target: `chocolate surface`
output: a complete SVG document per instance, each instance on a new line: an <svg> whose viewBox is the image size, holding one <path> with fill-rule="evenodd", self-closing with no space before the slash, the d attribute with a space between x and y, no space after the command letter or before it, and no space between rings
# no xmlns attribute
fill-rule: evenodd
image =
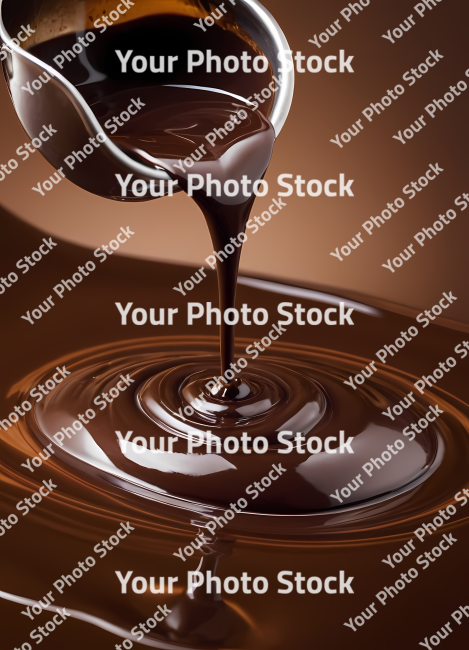
<svg viewBox="0 0 469 650"><path fill-rule="evenodd" d="M468 407L464 400L465 367L462 361L445 379L445 383L421 395L395 424L382 413L405 398L414 385L415 359L424 357L431 369L450 354L465 334L433 325L419 333L407 356L379 370L355 391L343 382L366 366L378 348L414 324L416 319L369 303L354 313L355 326L344 336L339 327L292 327L242 373L235 393L210 395L183 420L177 410L193 403L210 377L219 375L217 326L194 325L190 335L183 317L173 325L122 326L114 303L130 301L144 309L178 306L183 314L186 302L171 290L189 269L114 256L32 326L20 318L93 253L61 241L55 255L34 269L34 281L13 287L1 298L7 311L4 360L11 373L0 378L3 418L61 366L72 373L2 436L2 518L13 512L17 501L39 488L42 480L55 480L59 489L2 536L4 554L24 559L5 568L1 591L8 617L6 637L19 646L23 628L18 622L21 599L37 600L49 591L61 573L67 574L127 519L137 530L55 601L75 612L70 621L49 640L50 648L108 647L166 602L181 616L146 637L152 647L303 648L373 647L377 639L384 650L400 644L401 630L391 629L383 635L383 611L367 622L366 637L355 636L341 624L365 609L384 585L393 584L398 576L380 562L405 544L416 528L433 519L461 488L469 453L467 437ZM238 539L234 549L208 549L209 564L222 575L267 575L272 588L264 597L235 595L220 605L188 605L183 595L186 570L197 570L200 553L182 565L173 550L190 544L196 532L245 493L245 487L262 478L273 464L281 462L288 471L222 531L226 543ZM197 164L224 179L252 164L252 178L261 178L269 160L274 136L265 117L251 111L247 131L240 136L244 154L237 167L219 170L234 141ZM235 285L241 248L219 267L220 309L246 303L266 308L274 321L278 303L293 300L288 285L280 292ZM173 162L201 145L197 137L174 149L173 140L157 141L166 130L151 131L151 110L115 140L135 157L149 135L154 139L144 150L175 175ZM311 575L355 575L356 596L333 600L329 594L278 596L276 576L281 569ZM267 437L271 446L266 454L186 454L187 428L216 433L222 439L247 433ZM340 430L355 438L354 455L315 454L280 456L274 440L279 430L290 428L305 438L337 436ZM243 230L252 200L229 205L195 196L206 216L216 251ZM191 115L210 115L208 126L220 126L238 105L213 99L173 100L183 92L171 91L164 118L186 128ZM20 466L27 457L36 457L62 428L72 427L78 415L93 407L96 395L109 394L123 376L133 381L108 405L32 471ZM388 605L401 621L412 611L415 639L427 636L429 614L437 613L433 603L414 611L415 601L428 601L426 576L420 578ZM180 575L177 594L120 594L115 570L143 575ZM383 467L344 504L335 503L330 494L352 482L363 465L400 439L406 444L395 461ZM3 213L3 231L11 241L2 262L7 270L44 236ZM432 566L433 581L461 574L467 530L460 524L466 516L458 503L458 514L443 529L454 533L459 543L447 555L444 567ZM233 327L222 329L222 371L244 354L245 347L271 329L239 325L235 344ZM110 109L126 105L137 87L120 92L109 85L99 98L98 119L108 119ZM445 414L411 442L401 435L404 427L419 420L435 404ZM124 453L115 433L133 431L148 442L149 454ZM216 303L216 278L208 276L197 288L197 301ZM167 441L170 435L178 437L172 458L151 452L151 439ZM449 597L455 607L466 602L465 581L457 580ZM305 295L301 300L309 307L323 308L331 295ZM262 146L249 146L254 136L260 136Z"/></svg>

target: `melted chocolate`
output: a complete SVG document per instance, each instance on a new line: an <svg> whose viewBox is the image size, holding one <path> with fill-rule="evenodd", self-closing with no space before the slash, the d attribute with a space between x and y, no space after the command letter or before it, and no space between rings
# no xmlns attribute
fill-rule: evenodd
<svg viewBox="0 0 469 650"><path fill-rule="evenodd" d="M275 462L283 461L288 476L260 494L250 506L251 511L280 514L310 513L344 505L344 501L330 496L343 485L336 485L339 475L346 485L358 476L364 462L387 451L386 445L404 441L381 414L384 405L393 405L392 394L404 395L399 386L375 387L381 397L378 408L368 396L368 389L350 397L342 383L354 370L340 371L340 360L325 371L317 368L314 356L305 364L306 355L298 364L281 357L276 364L250 361L247 369L235 376L235 326L226 324L222 314L235 308L238 267L242 246L238 235L243 234L255 196L251 185L263 177L271 155L275 133L264 115L220 94L186 87L135 87L137 73L121 74L114 64L116 49L149 55L152 27L133 21L112 29L87 58L104 78L95 83L92 77L78 87L105 128L106 122L137 98L143 107L120 128L112 138L121 149L140 162L165 168L187 192L189 172L218 181L222 190L210 197L204 188L194 191L194 199L204 213L216 252L231 246L231 254L217 260L221 322L220 333L221 373L231 372L227 383L207 388L219 372L212 358L181 358L178 353L162 357L158 349L143 359L121 350L119 362L94 364L75 374L37 412L41 430L51 439L65 413L82 412L101 386L109 390L116 376L129 374L135 385L109 408L106 423L90 423L88 431L96 443L97 458L102 451L109 462L108 469L139 481L139 487L153 485L157 492L199 503L222 507L236 501L248 485L267 474ZM345 506L353 506L414 485L432 467L437 455L437 429L430 429L406 445L406 463L390 463L363 484L357 483ZM248 434L252 438L265 437L270 444L265 453L211 454L211 448L202 448L200 454L188 454L187 438L196 431L204 441L212 435L221 440ZM315 454L306 450L309 437L319 437L323 443L342 428L336 413L348 403L346 434L355 437L357 453ZM116 421L122 431L138 430L147 445L147 451L116 441ZM286 430L290 439L301 433L301 448L287 456L279 455L278 435ZM41 56L46 58L53 49L66 48L67 36L44 47ZM179 41L187 23L175 17L166 17L162 22L171 33L171 25L181 25ZM66 444L71 454L83 459L84 432L77 450L75 441ZM238 182L239 192L227 194L224 184L231 180ZM177 437L174 453L168 451L168 433ZM251 192L242 192L242 177L250 183ZM77 401L77 385L88 385ZM172 40L165 37L163 45L167 54ZM207 142L206 134L217 134L215 141ZM231 120L232 128L218 131ZM188 158L187 170L180 169ZM194 415L185 417L184 408ZM167 81L185 81L178 77Z"/></svg>
<svg viewBox="0 0 469 650"><path fill-rule="evenodd" d="M41 434L52 440L65 415L75 421L75 412L84 412L95 395L109 389L120 374L130 376L135 384L106 410L105 417L92 422L80 438L63 444L76 463L105 468L138 491L150 490L155 500L167 494L194 504L188 508L223 507L239 498L246 486L267 474L275 462L283 461L287 474L278 484L263 491L250 506L250 511L275 514L313 513L368 504L414 488L439 465L438 442L439 430L435 424L410 441L399 435L402 430L388 421L381 413L405 396L405 387L394 377L378 382L376 377L352 394L342 383L360 368L339 357L322 356L308 351L298 359L289 351L272 360L248 361L241 372L235 364L235 326L226 323L223 314L235 308L238 267L242 246L238 236L243 234L254 199L253 183L262 179L270 159L274 140L274 130L262 113L224 94L184 86L195 77L183 72L188 50L195 48L194 26L186 17L167 15L115 25L93 43L86 55L87 67L78 59L66 71L105 128L109 121L138 98L139 109L111 136L116 144L131 157L145 164L165 168L187 192L189 185L188 174L198 174L207 184L209 175L221 188L213 197L202 186L192 196L204 213L216 252L231 247L231 253L217 260L219 290L221 371L228 379L215 385L218 370L213 355L181 354L180 350L166 351L167 342L137 355L133 347L114 351L110 362L99 353L79 366L50 399L44 399L36 412ZM128 62L126 74L119 68L116 50L146 57L172 54L177 41L179 61L172 76L135 72ZM213 435L218 441L250 435L249 450L213 454L208 446L196 454L188 454L187 439L196 431L203 442ZM356 440L354 453L337 447L334 453L315 453L307 448L312 437L323 443L343 429ZM242 52L245 41L216 27L210 33L210 44L219 55ZM363 482L359 470L376 456L396 454L395 442L405 447L406 462L391 461ZM67 35L35 47L33 53L49 63L60 50L66 50L78 35ZM137 429L148 450L118 443L115 432L118 422L120 431ZM286 431L287 440L302 436L298 448L288 455L280 455L279 433ZM269 447L261 455L252 449L254 438L265 437ZM410 425L422 407L420 403L405 413ZM224 191L229 180L238 181L239 192ZM331 496L343 487L349 495L346 500ZM170 434L177 437L173 452L168 452ZM225 72L218 83L223 87L231 87ZM242 178L249 182L250 192L243 191ZM220 131L229 121L232 127ZM209 133L217 137L206 141Z"/></svg>
<svg viewBox="0 0 469 650"><path fill-rule="evenodd" d="M223 531L240 537L230 574L266 575L272 587L266 596L247 599L238 594L226 605L200 599L194 604L178 592L173 620L145 637L154 648L162 643L251 648L310 647L312 634L317 647L369 647L380 633L380 648L391 650L401 641L401 629L382 635L383 611L354 637L340 623L361 612L383 585L394 583L397 576L382 568L381 559L396 551L424 520L428 521L462 489L469 451L466 427L468 408L457 396L465 382L462 364L448 377L449 394L434 388L393 423L381 414L411 390L416 357L439 360L462 336L432 325L413 342L414 356L399 361L403 368L383 368L354 393L342 381L365 366L381 343L414 323L413 319L382 311L379 318L356 313L354 331L342 337L337 328L316 327L313 348L310 331L296 327L248 368L233 392L206 396L184 420L177 414L180 408L192 404L218 367L216 331L195 325L192 337L182 325L162 329L157 338L149 325L137 331L149 338L134 341L138 333L120 328L113 301L133 300L145 306L157 294L159 306L174 306L172 287L181 276L182 268L115 257L107 262L110 272L95 276L73 294L74 313L65 304L30 328L18 318L38 300L36 286L48 286L73 272L89 253L63 242L52 263L44 261L22 294L12 288L2 299L7 313L18 315L5 326L12 344L3 354L14 375L0 378L5 415L60 363L73 373L2 438L2 517L14 511L15 503L40 485L42 478L57 480L58 490L2 538L3 552L22 557L13 572L6 568L1 596L11 609L13 625L5 634L16 646L22 643L18 596L37 600L49 591L61 572L68 573L102 540L115 533L120 521L130 520L137 531L62 596L55 604L86 614L81 620L118 626L122 637L169 599L167 594L120 595L115 570L134 570L136 575L181 575L196 568L195 560L184 565L171 554L194 539L194 525L202 527L245 493L246 486L262 478L274 462L285 465L286 475L257 499ZM173 160L190 154L204 134L203 114L211 130L242 104L184 90L144 88L135 79L119 89L117 75L97 85L90 83L78 64L67 71L102 121L133 96L149 97L150 110L117 134L116 144L148 163L148 155L175 175ZM259 180L265 171L273 143L273 130L261 114L250 110L245 133L237 131L196 165L222 179L244 172ZM275 590L278 570L301 571L310 575L356 575L356 597L334 598L334 623L330 624L331 595L278 597ZM70 426L101 392L108 393L123 374L135 382L62 447L33 474L20 466L27 456L37 456L57 431ZM269 438L267 454L186 454L187 429L211 431L222 439L245 432ZM204 212L217 250L243 230L253 198L229 204L209 199L201 193L195 198ZM322 440L343 430L356 439L355 454L278 454L276 432L287 428L303 434L304 446L313 435ZM364 464L398 439L405 441L404 457L380 469L346 504L335 504L329 494L351 482ZM64 629L54 632L47 647L75 649L112 642L105 631L81 624L78 635ZM126 453L118 443L115 431L133 431L148 442L178 436L174 455ZM6 269L24 254L25 245L43 236L4 214L4 229L11 243L3 261ZM235 306L236 276L241 248L219 267L220 308ZM236 348L233 328L222 328L222 371L226 369L253 339L253 328L242 327ZM401 429L421 417L430 404L439 404L445 415L411 442L404 440ZM420 594L410 588L393 602L393 615L407 616L418 598L426 597L426 583L419 577ZM273 311L285 295L243 288L242 296ZM186 129L195 114L201 128L191 140L166 138L172 123ZM415 632L427 637L429 614L441 613L441 603L430 604L414 622ZM133 48L139 43L129 24L108 31L109 47L127 35ZM46 60L74 39L70 35L37 47ZM168 45L180 40L183 18L167 17ZM244 157L226 172L221 169L238 137ZM209 278L197 289L200 302L212 300L215 288ZM221 550L212 543L204 550L214 571ZM465 601L465 584L452 585L455 608ZM103 74L111 69L96 51L93 66ZM458 572L461 560L453 549L445 561ZM462 514L445 526L445 532L461 522ZM89 327L90 305L94 306L94 327ZM155 110L156 96L169 98ZM313 552L321 559L313 567L310 556ZM129 278L125 287L115 278Z"/></svg>
<svg viewBox="0 0 469 650"><path fill-rule="evenodd" d="M191 18L174 15L161 15L112 26L91 44L86 53L88 67L77 57L63 70L65 76L76 85L103 125L130 105L133 99L144 105L137 116L122 124L113 139L121 149L144 164L165 168L187 191L187 172L183 172L173 164L194 154L189 173L202 175L206 179L210 176L221 184L223 190L216 196L209 196L203 188L192 194L205 216L215 250L235 249L225 260L217 261L219 285L219 302L222 315L235 307L237 277L242 245L237 236L244 233L255 196L252 185L264 176L271 156L275 135L271 125L261 112L251 110L248 103L228 101L225 95L207 90L195 90L194 86L214 87L214 83L231 92L238 88L239 78L243 79L243 96L248 96L259 82L259 74L187 72L187 52L198 48L207 51L207 40L198 35ZM178 57L173 73L136 73L129 62L126 73L122 72L116 50L122 53L132 51L132 56L154 57L157 62L161 53ZM210 52L223 60L228 54L240 56L244 50L254 57L258 54L252 46L237 36L218 27L210 32ZM58 52L70 49L78 35L69 34L34 47L31 53L51 65ZM223 375L234 363L235 328L222 318L220 330L221 370ZM243 382L234 379L228 388L221 391L226 399L238 396ZM204 137L222 128L228 121L232 126L231 131L223 130L213 145ZM239 193L224 193L225 183L231 179L239 183ZM242 177L250 183L246 191L241 190ZM190 84L192 88L171 87L180 84ZM272 80L264 74L266 85Z"/></svg>
<svg viewBox="0 0 469 650"><path fill-rule="evenodd" d="M377 629L390 620L386 609L356 639L341 623L362 612L380 588L393 584L397 576L380 562L405 544L422 522L431 521L465 486L469 448L466 425L469 409L464 402L464 363L458 364L443 386L432 391L394 424L379 413L411 390L417 360L425 358L425 367L432 367L465 336L459 332L431 325L413 341L412 355L402 356L393 368L381 369L374 381L355 394L340 381L364 365L382 342L414 323L414 319L378 309L375 316L354 313L355 327L345 338L323 324L314 329L317 348L310 347L311 332L305 328L289 328L283 339L263 355L263 371L282 368L321 385L327 394L327 409L314 429L319 438L342 429L362 441L360 463L375 455L410 422L421 416L428 403L438 404L444 412L436 428L407 448L412 462L407 479L420 474L419 483L398 491L406 477L388 475L372 484L378 499L356 500L354 507L330 507L329 490L345 486L355 475L359 460L318 454L311 462L325 463L323 478L316 472L302 477L292 465L281 479L287 481L270 501L266 490L259 515L240 514L222 530L238 539L232 558L222 558L219 575L266 575L271 586L264 597L231 596L228 603L245 619L243 626L211 602L200 605L182 596L187 570L197 570L201 552L183 564L173 553L193 541L197 526L224 512L232 478L241 489L234 498L244 496L247 485L262 478L267 462L262 456L221 455L239 469L201 478L180 472L167 473L146 467L121 453L114 430L131 431L148 438L168 435L131 397L155 391L162 364L169 373L184 363L216 366L216 326L195 325L191 338L183 321L156 329L151 326L121 328L114 302L130 300L146 308L175 306L173 287L188 268L115 256L61 305L31 326L19 317L39 301L38 287L52 287L92 256L91 252L61 241L53 257L34 268L34 281L11 289L1 298L5 309L4 334L13 343L2 354L11 374L0 376L3 418L60 364L71 370L73 375L23 420L2 435L1 518L7 518L18 501L38 490L42 480L52 479L59 488L1 537L2 550L10 559L2 578L2 608L8 613L4 635L17 648L35 626L44 624L49 615L26 626L21 612L27 605L6 600L8 594L36 601L52 589L58 606L91 615L124 631L113 635L83 621L70 622L47 641L52 650L66 646L76 650L99 639L111 647L154 612L157 605L167 603L180 618L146 636L149 641L250 649L271 648L273 632L280 646L309 644L313 633L322 647L346 645L358 649L374 642ZM141 378L77 435L74 454L53 444L54 454L32 473L20 464L42 453L52 434L71 423L83 409L93 407L93 398L113 385L124 371ZM331 595L278 596L276 576L280 570L302 571L303 575L353 575L355 595L334 597L334 619L330 620ZM61 596L51 585L92 553L94 545L116 533L121 521L129 521L136 531ZM178 594L121 595L115 570L143 576L179 575ZM26 250L35 250L45 235L2 213L2 228L10 243L2 261L6 272ZM428 591L426 572L393 603L392 617L402 618ZM290 296L240 286L238 299L274 311L278 302ZM435 598L413 620L416 640L428 637L428 614L441 612L441 602ZM463 545L467 535L463 507L443 528ZM457 546L443 559L441 580L451 571L459 572L465 548ZM257 328L240 326L238 352L256 336ZM198 300L210 300L216 287L211 276L199 288ZM94 466L93 444L106 454L114 468ZM465 581L452 582L454 608L465 599ZM394 649L401 631L381 640L384 650ZM306 462L309 456L274 456L277 462ZM433 536L422 547L421 553L434 547ZM313 606L316 614L310 625L304 626ZM408 558L402 570L415 565L415 557ZM312 497L319 511L307 512ZM272 618L271 612L282 607L282 614ZM194 496L207 499L206 504L194 502ZM308 301L308 306L323 307L320 302ZM439 458L432 459L436 442ZM90 309L93 313L93 327L89 327Z"/></svg>

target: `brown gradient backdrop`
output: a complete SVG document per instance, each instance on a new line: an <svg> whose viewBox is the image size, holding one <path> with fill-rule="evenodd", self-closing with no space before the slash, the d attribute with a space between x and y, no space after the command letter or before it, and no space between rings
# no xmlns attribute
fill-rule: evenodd
<svg viewBox="0 0 469 650"><path fill-rule="evenodd" d="M408 306L430 308L444 291L451 290L461 298L452 308L451 318L469 321L469 307L462 294L467 280L467 252L469 229L466 211L423 249L417 246L418 254L394 275L380 265L412 243L414 234L452 207L455 197L469 190L468 165L468 90L416 136L404 146L391 137L422 115L426 105L464 78L469 65L467 34L469 6L461 0L442 0L423 20L414 12L414 0L371 0L370 5L348 23L339 15L345 0L265 0L264 4L278 20L293 50L308 54L335 55L342 49L353 58L354 74L297 74L292 110L275 147L272 163L266 177L270 185L270 195L255 202L254 215L263 211L277 192L277 175L286 173L324 180L343 174L354 181L355 198L285 198L289 206L246 243L241 266L242 272L357 291ZM90 195L65 180L44 198L30 189L54 172L38 152L0 184L0 203L21 218L59 237L94 248L112 239L120 226L130 225L137 234L125 245L124 254L201 265L212 249L202 216L195 205L185 194L142 204L119 204ZM402 186L424 174L429 164L438 162L445 172L370 238L364 233L365 243L342 263L328 254L358 233L364 221L379 214L389 201L402 196ZM407 92L370 125L360 112L400 82L404 73L425 60L430 49L438 50L445 58L411 89L404 83ZM1 129L0 162L6 163L26 138L11 105L4 80L0 80ZM328 141L338 133L342 133L361 116L366 129L342 149ZM417 25L393 45L380 35L394 28L412 12ZM343 30L319 50L307 40L321 32L339 17Z"/></svg>

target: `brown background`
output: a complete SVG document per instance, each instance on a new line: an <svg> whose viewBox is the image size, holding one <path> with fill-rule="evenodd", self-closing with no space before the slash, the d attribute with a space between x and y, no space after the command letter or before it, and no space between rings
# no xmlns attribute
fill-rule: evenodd
<svg viewBox="0 0 469 650"><path fill-rule="evenodd" d="M275 146L273 160L266 177L270 185L270 194L255 203L254 215L265 209L278 191L276 179L280 173L302 174L305 179L354 178L355 198L288 198L288 207L246 243L241 266L242 273L272 276L305 284L317 284L357 291L405 305L429 309L438 299L442 291L452 291L461 298L452 308L451 318L469 321L469 309L463 294L467 274L466 251L469 229L465 213L458 213L458 218L413 258L394 274L380 266L413 242L414 233L436 221L439 213L452 207L455 197L469 190L467 154L468 141L467 124L469 90L460 97L405 146L391 137L423 114L425 106L463 78L469 66L467 50L467 4L453 0L444 0L422 19L413 11L414 1L374 1L348 23L339 15L345 0L322 2L307 0L266 0L264 4L278 20L293 50L306 54L335 55L343 48L347 56L354 55L354 74L297 74L295 94L289 118ZM0 203L21 218L59 237L94 248L113 238L117 227L130 225L136 233L122 251L127 255L201 265L213 249L202 216L195 204L184 194L143 204L119 204L90 195L65 180L43 198L30 188L53 174L53 169L38 152L0 183ZM361 223L378 214L397 197L403 197L402 187L423 174L430 163L438 163L446 171L372 237L364 234L365 244L342 263L328 254L362 231ZM446 57L411 89L404 83L407 92L370 125L364 118L365 130L342 150L328 140L343 132L357 120L366 106L381 99L388 89L401 82L403 73L423 62L432 48ZM6 163L26 139L9 99L5 82L0 80L1 131L0 162ZM307 41L339 18L344 29L319 50ZM396 26L413 12L416 26L393 45L380 36Z"/></svg>

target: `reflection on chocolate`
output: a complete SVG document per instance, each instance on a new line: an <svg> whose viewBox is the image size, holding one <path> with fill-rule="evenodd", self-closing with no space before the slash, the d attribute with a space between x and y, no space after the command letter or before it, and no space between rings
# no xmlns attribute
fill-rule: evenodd
<svg viewBox="0 0 469 650"><path fill-rule="evenodd" d="M217 24L206 34L194 27L195 18L182 14L160 13L135 20L121 20L102 32L93 28L86 31L96 36L80 56L69 56L58 66L54 59L64 51L70 51L82 36L82 32L66 34L43 42L30 48L30 53L58 70L86 96L91 105L120 91L140 91L164 85L189 85L207 88L219 88L241 97L249 97L272 82L272 72L269 65L264 72L244 72L242 64L236 72L218 72L215 58L209 73L205 63L188 72L188 50L206 53L207 49L222 62L228 56L235 56L239 61L243 55L250 58L249 67L252 71L252 60L263 53L241 26L235 24L226 29ZM161 55L165 58L165 70L169 71L168 56L177 56L178 60L173 63L173 72L153 73L151 67L158 69ZM131 59L137 56L143 56L147 62L146 70L141 72L143 65L141 59L134 70ZM262 113L267 115L274 99L270 98L261 103ZM123 59L131 51L125 73L116 51L120 51ZM97 111L98 118L103 110L101 106ZM154 62L150 67L150 57L154 57ZM124 107L112 114L117 116ZM190 9L195 12L201 10L196 7Z"/></svg>

